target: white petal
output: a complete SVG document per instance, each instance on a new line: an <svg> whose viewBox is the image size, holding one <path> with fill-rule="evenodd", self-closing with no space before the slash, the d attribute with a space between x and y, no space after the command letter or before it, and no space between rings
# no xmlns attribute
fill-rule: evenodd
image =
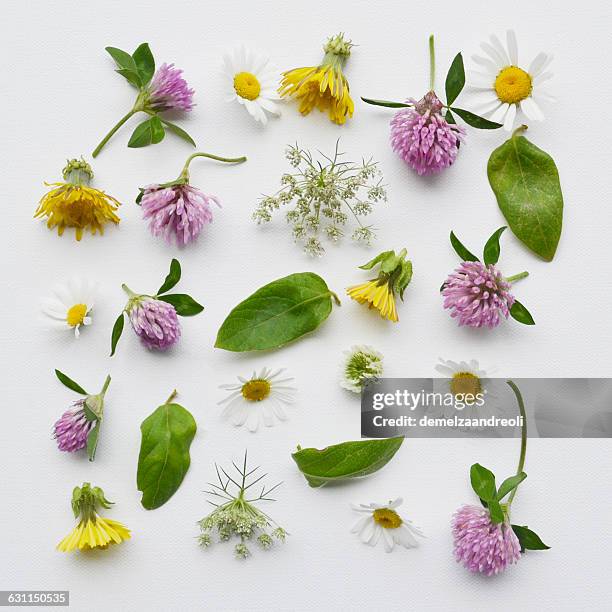
<svg viewBox="0 0 612 612"><path fill-rule="evenodd" d="M500 68L507 66L507 62L505 58L505 52L501 51L501 52L488 43L484 42L481 45L482 49L487 53L496 66Z"/></svg>
<svg viewBox="0 0 612 612"><path fill-rule="evenodd" d="M502 123L505 117L509 107L509 104L503 103L495 112L490 115L490 120L498 123Z"/></svg>
<svg viewBox="0 0 612 612"><path fill-rule="evenodd" d="M493 62L489 59L477 55L473 55L472 58L473 61L482 66L495 78L499 72L498 66Z"/></svg>
<svg viewBox="0 0 612 612"><path fill-rule="evenodd" d="M236 407L233 413L232 417L232 421L235 426L242 426L245 422L248 416L249 411L246 405L241 401Z"/></svg>
<svg viewBox="0 0 612 612"><path fill-rule="evenodd" d="M498 66L501 69L511 64L510 58L506 50L496 35L491 35L490 40L493 46L499 53L503 61L503 63Z"/></svg>
<svg viewBox="0 0 612 612"><path fill-rule="evenodd" d="M74 326L74 333L76 338L79 338L80 334L79 327L79 325L75 325L77 326Z"/></svg>
<svg viewBox="0 0 612 612"><path fill-rule="evenodd" d="M263 402L261 408L262 416L265 427L270 427L274 425L274 420L273 413L270 407L266 402Z"/></svg>
<svg viewBox="0 0 612 612"><path fill-rule="evenodd" d="M509 57L513 66L518 66L518 48L516 36L514 30L507 30L507 45Z"/></svg>
<svg viewBox="0 0 612 612"><path fill-rule="evenodd" d="M371 516L368 515L360 518L355 522L350 531L352 533L361 533L361 532L364 528L367 522L371 520Z"/></svg>
<svg viewBox="0 0 612 612"><path fill-rule="evenodd" d="M541 51L534 59L531 63L529 67L528 72L531 76L536 76L545 69L545 67L549 65L552 60L552 55L549 55Z"/></svg>
<svg viewBox="0 0 612 612"><path fill-rule="evenodd" d="M553 73L549 71L545 72L541 72L537 75L532 78L534 85L540 85L553 77Z"/></svg>
<svg viewBox="0 0 612 612"><path fill-rule="evenodd" d="M385 551L389 553L393 550L394 546L393 538L389 532L389 529L384 529L383 527L382 531L383 539L385 547Z"/></svg>
<svg viewBox="0 0 612 612"><path fill-rule="evenodd" d="M374 529L375 531L376 524L371 516L368 521L364 525L360 533L360 538L363 543L367 543L373 535Z"/></svg>
<svg viewBox="0 0 612 612"><path fill-rule="evenodd" d="M249 410L249 414L246 422L246 426L248 430L255 433L258 429L260 420L259 413L257 409L252 406Z"/></svg>
<svg viewBox="0 0 612 612"><path fill-rule="evenodd" d="M367 542L367 544L371 546L375 546L378 542L380 538L383 529L380 525L376 524L373 532L371 536Z"/></svg>
<svg viewBox="0 0 612 612"><path fill-rule="evenodd" d="M400 542L404 547L408 548L417 547L418 543L416 539L408 529L403 525L398 528L398 538Z"/></svg>
<svg viewBox="0 0 612 612"><path fill-rule="evenodd" d="M504 129L507 131L512 131L514 124L515 119L517 110L516 104L511 104L506 115L504 122Z"/></svg>
<svg viewBox="0 0 612 612"><path fill-rule="evenodd" d="M543 121L544 117L539 107L532 97L529 97L521 101L521 109L529 119L536 121Z"/></svg>

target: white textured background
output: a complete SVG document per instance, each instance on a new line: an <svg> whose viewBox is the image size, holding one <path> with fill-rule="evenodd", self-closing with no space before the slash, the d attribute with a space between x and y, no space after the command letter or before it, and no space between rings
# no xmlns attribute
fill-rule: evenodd
<svg viewBox="0 0 612 612"><path fill-rule="evenodd" d="M514 518L536 529L553 549L529 554L502 576L491 579L471 575L452 560L449 516L460 503L474 500L468 481L469 464L479 460L504 476L514 470L518 441L407 441L394 460L375 476L337 489L309 489L289 457L296 444L319 446L359 437L359 401L336 385L341 351L355 343L371 343L384 353L389 376L430 376L438 356L455 359L476 358L502 376L610 376L610 197L609 58L612 53L609 3L461 2L233 2L9 2L3 5L2 151L4 324L2 328L4 371L0 457L0 589L69 589L74 610L319 609L567 610L607 608L611 594L609 564L612 453L609 440L531 440L526 467L529 477L514 503ZM501 267L511 273L527 268L532 274L516 290L538 322L534 329L510 322L491 333L458 329L441 307L438 286L457 260L447 241L451 227L474 250L503 222L486 179L486 157L505 135L471 131L455 166L439 178L419 179L394 156L387 142L390 113L358 102L359 95L396 99L424 94L427 84L427 35L436 32L440 91L449 62L459 49L468 58L492 31L502 36L507 26L517 29L521 59L527 63L540 49L554 53L556 105L545 108L546 123L533 125L527 136L554 156L560 171L566 206L562 239L554 263L539 262L507 232L503 237ZM139 150L125 148L132 129L123 129L95 162L96 184L122 200L120 228L76 244L69 232L61 239L31 218L46 181L58 180L66 157L88 155L102 135L133 104L133 91L116 73L103 47L113 45L130 50L148 40L158 62L176 62L197 92L197 108L181 123L206 151L250 157L247 165L230 167L201 160L192 165L192 183L220 196L225 205L197 244L180 253L148 235L133 200L140 185L175 178L191 149L170 134L162 144ZM381 162L389 189L389 205L380 205L372 218L380 235L371 253L347 243L318 261L309 260L293 245L282 217L263 230L249 220L259 194L272 191L287 165L282 151L289 142L330 151L338 137L351 157L372 155ZM401 323L393 327L346 298L315 335L271 354L236 355L212 349L216 331L229 309L265 282L296 271L315 270L338 292L367 276L355 268L381 249L408 247L416 273L400 310ZM291 105L263 130L238 106L224 103L219 72L222 51L242 42L267 52L280 69L317 63L324 38L343 29L357 44L346 70L357 105L354 119L341 129L317 113L303 119ZM196 521L209 511L202 491L213 474L213 463L239 458L245 450L276 479L285 482L269 512L292 533L285 546L240 563L226 544L204 552L195 545ZM135 484L140 422L175 388L198 422L191 468L176 496L156 512L143 511ZM108 359L110 329L125 300L120 283L145 292L157 287L177 254L185 272L179 287L206 304L204 314L184 321L181 344L166 356L145 352L127 327L115 358ZM252 435L220 420L218 385L264 365L287 367L297 380L301 395L288 423ZM52 423L74 398L52 375L55 366L95 390L109 371L113 375L96 462L58 452L51 436ZM133 540L99 555L61 555L53 547L73 526L69 502L72 486L85 480L101 485L116 506L109 514L133 529ZM355 518L348 503L404 496L404 510L429 536L419 549L388 554L362 545L347 531ZM39 322L39 298L71 274L95 278L102 287L93 325L78 341Z"/></svg>

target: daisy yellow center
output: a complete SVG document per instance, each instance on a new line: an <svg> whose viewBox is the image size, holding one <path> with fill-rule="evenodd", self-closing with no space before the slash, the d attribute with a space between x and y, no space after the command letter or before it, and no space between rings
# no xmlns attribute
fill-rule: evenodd
<svg viewBox="0 0 612 612"><path fill-rule="evenodd" d="M381 508L375 510L373 514L374 521L383 528L388 529L395 529L400 527L403 521L399 515L394 510L387 508Z"/></svg>
<svg viewBox="0 0 612 612"><path fill-rule="evenodd" d="M68 326L75 327L82 324L87 313L87 306L84 304L74 304L67 312L66 319Z"/></svg>
<svg viewBox="0 0 612 612"><path fill-rule="evenodd" d="M508 66L500 71L495 80L494 86L498 99L502 102L510 104L515 104L525 99L530 96L532 89L532 78L527 72L520 68L515 66Z"/></svg>
<svg viewBox="0 0 612 612"><path fill-rule="evenodd" d="M253 379L245 383L242 387L241 391L244 398L249 401L261 401L265 399L270 395L271 389L271 385L267 380L259 379Z"/></svg>
<svg viewBox="0 0 612 612"><path fill-rule="evenodd" d="M450 390L455 395L461 395L463 396L468 395L475 396L482 393L482 386L480 378L471 372L456 372L453 376L450 382Z"/></svg>
<svg viewBox="0 0 612 612"><path fill-rule="evenodd" d="M254 100L258 98L261 90L261 85L256 76L248 72L240 72L234 76L234 88L238 96L248 100Z"/></svg>

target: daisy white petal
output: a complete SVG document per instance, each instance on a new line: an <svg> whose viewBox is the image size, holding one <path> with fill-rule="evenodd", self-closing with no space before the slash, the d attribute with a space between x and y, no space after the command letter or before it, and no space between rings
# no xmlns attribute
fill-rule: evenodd
<svg viewBox="0 0 612 612"><path fill-rule="evenodd" d="M508 53L510 61L512 65L518 66L518 46L515 32L512 30L507 30L507 41Z"/></svg>
<svg viewBox="0 0 612 612"><path fill-rule="evenodd" d="M505 117L503 126L506 131L512 131L517 111L517 105L510 105L507 112Z"/></svg>
<svg viewBox="0 0 612 612"><path fill-rule="evenodd" d="M41 305L43 313L54 321L54 326L61 321L65 329L73 330L75 337L80 337L80 326L90 326L93 322L91 315L95 299L96 285L87 281L82 281L78 279L70 279L67 283L53 287L53 296L43 299Z"/></svg>
<svg viewBox="0 0 612 612"><path fill-rule="evenodd" d="M521 102L521 108L522 110L528 118L534 121L542 121L544 118L543 114L533 97L529 97Z"/></svg>

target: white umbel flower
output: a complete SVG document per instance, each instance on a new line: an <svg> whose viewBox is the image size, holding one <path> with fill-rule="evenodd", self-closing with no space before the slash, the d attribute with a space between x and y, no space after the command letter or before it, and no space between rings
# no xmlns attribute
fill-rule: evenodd
<svg viewBox="0 0 612 612"><path fill-rule="evenodd" d="M285 421L287 417L284 406L293 404L296 388L285 384L295 380L291 378L278 378L286 370L280 369L274 371L264 367L260 373L254 372L250 379L238 377L239 384L229 384L221 385L220 388L230 391L229 396L217 403L225 406L221 417L230 419L235 426L239 427L245 425L252 433L257 431L262 420L266 427L274 426L276 420Z"/></svg>
<svg viewBox="0 0 612 612"><path fill-rule="evenodd" d="M269 59L258 55L248 50L243 46L224 56L224 70L226 97L228 101L236 101L245 107L251 116L257 121L265 125L268 119L267 114L279 116L280 110L277 102L280 98L277 92L280 80L280 73L269 66Z"/></svg>
<svg viewBox="0 0 612 612"><path fill-rule="evenodd" d="M373 503L367 504L351 504L352 509L366 515L358 520L352 528L350 533L356 533L363 543L374 547L382 538L386 552L391 552L396 544L408 548L418 547L418 542L415 536L424 537L420 529L412 524L412 521L404 519L394 510L402 504L402 498L398 498L386 504Z"/></svg>
<svg viewBox="0 0 612 612"><path fill-rule="evenodd" d="M508 30L505 48L495 35L490 36L490 42L482 42L481 47L485 55L473 55L472 59L478 64L481 70L473 72L470 77L471 89L477 93L477 110L491 120L502 124L507 131L512 131L518 113L522 112L529 120L540 121L544 119L540 103L554 100L543 88L543 84L553 76L547 69L552 60L552 55L540 52L526 69L519 66L517 39L514 31Z"/></svg>
<svg viewBox="0 0 612 612"><path fill-rule="evenodd" d="M344 388L355 393L360 393L367 379L380 377L383 372L383 355L371 347L366 345L353 345L350 350L344 351L345 358L342 365L340 385Z"/></svg>
<svg viewBox="0 0 612 612"><path fill-rule="evenodd" d="M52 291L53 295L42 300L42 312L53 320L54 325L63 328L73 330L76 337L80 337L80 326L88 326L92 324L91 312L93 308L96 292L96 285L88 280L70 279L67 283L55 286Z"/></svg>

